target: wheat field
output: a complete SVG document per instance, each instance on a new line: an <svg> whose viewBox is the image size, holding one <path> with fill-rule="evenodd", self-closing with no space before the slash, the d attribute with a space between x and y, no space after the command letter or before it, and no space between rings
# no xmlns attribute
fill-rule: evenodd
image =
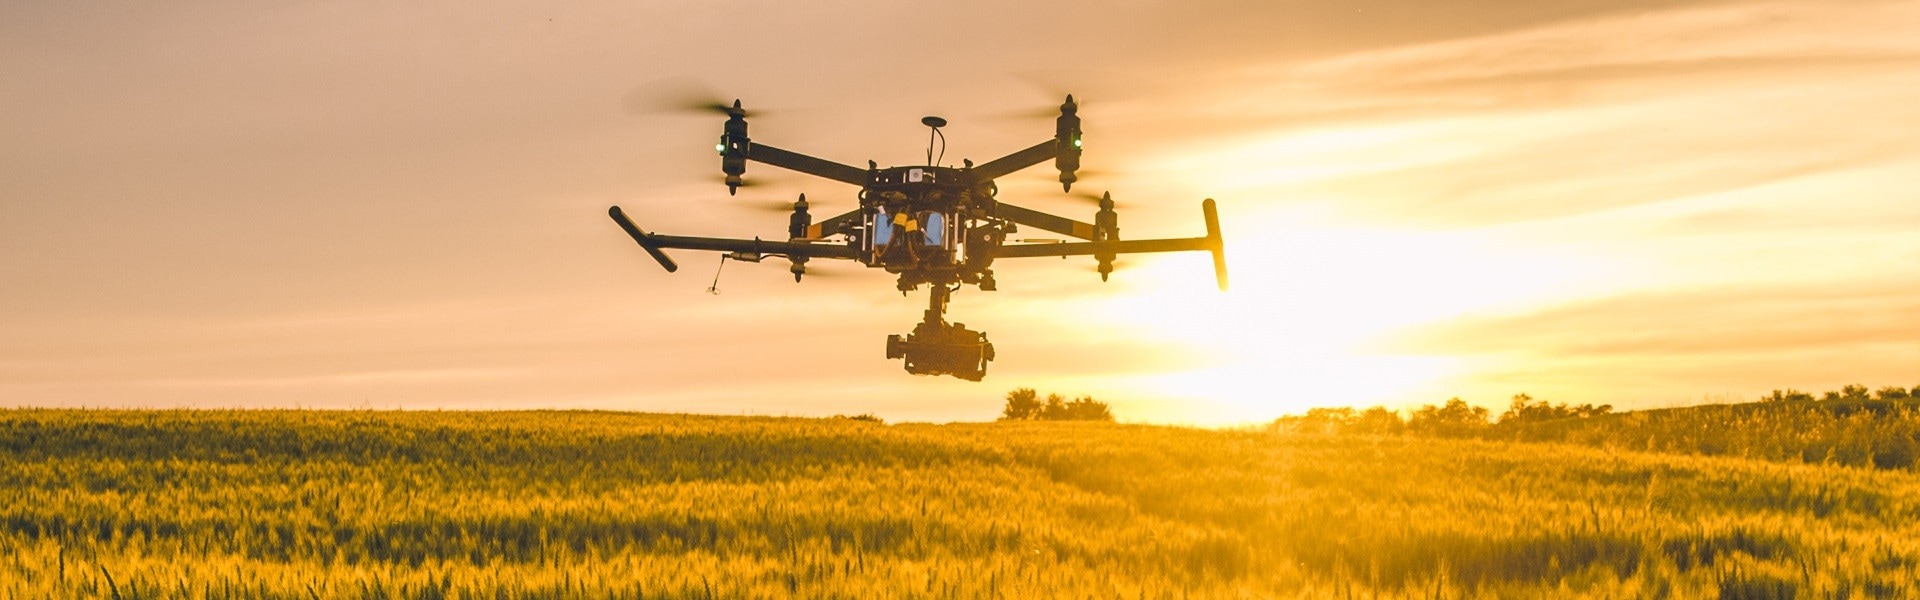
<svg viewBox="0 0 1920 600"><path fill-rule="evenodd" d="M1913 598L1920 589L1920 476L1908 471L1629 451L1561 444L1076 423L882 424L857 420L559 412L111 411L0 409L0 598L78 598L1294 598Z"/></svg>

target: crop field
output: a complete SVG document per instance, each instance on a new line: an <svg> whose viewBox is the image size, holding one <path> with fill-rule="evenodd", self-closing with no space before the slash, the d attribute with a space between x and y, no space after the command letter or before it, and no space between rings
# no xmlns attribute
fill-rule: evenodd
<svg viewBox="0 0 1920 600"><path fill-rule="evenodd" d="M110 411L0 409L0 598L1220 598L1561 598L1920 598L1920 475L1908 470L1634 451L1584 445L1385 435L1342 435L1055 422L889 425L850 419L751 418L583 412Z"/></svg>

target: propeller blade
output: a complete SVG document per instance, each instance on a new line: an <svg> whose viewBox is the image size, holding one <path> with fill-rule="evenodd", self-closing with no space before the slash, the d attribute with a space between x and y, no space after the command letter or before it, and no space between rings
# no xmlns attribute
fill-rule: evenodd
<svg viewBox="0 0 1920 600"><path fill-rule="evenodd" d="M689 77L675 77L651 81L635 87L624 96L622 104L628 114L639 115L664 112L717 114L724 116L731 114L733 101L713 91L711 87L696 79ZM745 116L751 117L762 112L743 109Z"/></svg>
<svg viewBox="0 0 1920 600"><path fill-rule="evenodd" d="M1040 167L1024 170L1018 173L1007 176L1007 178L1018 178L1023 181L1039 182L1044 181L1057 185L1057 171L1052 170L1051 161ZM1095 169L1083 167L1075 170L1075 179L1074 188L1078 189L1084 186L1092 186L1092 182L1108 179L1115 176L1115 172L1102 169Z"/></svg>
<svg viewBox="0 0 1920 600"><path fill-rule="evenodd" d="M822 268L822 265L841 262L836 260L816 258L811 258L804 265L803 279L823 278L833 280L848 279L852 271L834 267ZM785 271L792 272L792 265L790 261L784 263L773 261L762 261L762 265L771 265Z"/></svg>
<svg viewBox="0 0 1920 600"><path fill-rule="evenodd" d="M789 214L793 212L793 202L789 201L765 199L752 199L733 202L733 204L755 212Z"/></svg>
<svg viewBox="0 0 1920 600"><path fill-rule="evenodd" d="M1095 91L1100 83L1113 81L1112 74L1105 74L1083 69L1038 69L1015 73L1013 76L1042 97L1054 103L1053 114L1057 116L1059 100L1071 94L1089 94L1104 97L1110 96L1105 90Z"/></svg>
<svg viewBox="0 0 1920 600"><path fill-rule="evenodd" d="M1030 108L1022 108L986 114L985 118L993 120L1012 121L1019 121L1052 119L1058 117L1061 112L1057 104L1052 106L1038 106Z"/></svg>
<svg viewBox="0 0 1920 600"><path fill-rule="evenodd" d="M788 199L758 198L738 198L728 202L732 205L757 212L791 215L795 209L796 201ZM819 210L820 200L808 200L809 211L816 217L821 216Z"/></svg>
<svg viewBox="0 0 1920 600"><path fill-rule="evenodd" d="M1125 72L1108 69L1078 68L1055 68L1051 69L1031 69L1013 73L1010 75L1029 91L1034 103L1050 102L1056 107L1051 116L1057 115L1060 100L1070 94L1078 101L1083 117L1087 106L1085 100L1093 99L1104 107L1132 102L1142 98L1181 90L1189 81L1170 79L1163 81L1158 77L1141 77L1139 72Z"/></svg>
<svg viewBox="0 0 1920 600"><path fill-rule="evenodd" d="M1104 194L1100 194L1084 191L1067 193L1069 196L1078 200L1084 201L1090 205L1097 207L1103 198ZM1117 199L1113 201L1115 209L1125 209L1135 207L1138 205L1130 202L1123 202Z"/></svg>
<svg viewBox="0 0 1920 600"><path fill-rule="evenodd" d="M797 179L789 177L749 175L742 178L740 182L734 187L753 189L761 193L772 192L787 196L787 192L798 193L804 188L796 184ZM727 177L723 174L706 175L706 179L711 182L725 184Z"/></svg>
<svg viewBox="0 0 1920 600"><path fill-rule="evenodd" d="M1084 104L1073 94L1073 90L1086 89L1079 85L1069 85L1066 80L1076 78L1072 76L1062 76L1062 72L1031 72L1017 76L1029 88L1041 92L1029 107L1026 102L1022 102L1022 107L988 114L986 118L998 120L1051 120L1061 116L1063 112L1062 101L1070 98L1078 108L1084 108Z"/></svg>

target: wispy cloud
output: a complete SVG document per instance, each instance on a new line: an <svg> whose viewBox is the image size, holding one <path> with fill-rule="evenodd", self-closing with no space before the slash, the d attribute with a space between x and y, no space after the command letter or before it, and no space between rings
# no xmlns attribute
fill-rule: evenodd
<svg viewBox="0 0 1920 600"><path fill-rule="evenodd" d="M1466 318L1424 328L1401 341L1401 348L1416 352L1453 354L1474 353L1598 356L1627 355L1651 359L1683 355L1738 356L1821 350L1840 356L1868 352L1872 347L1920 340L1920 291L1897 281L1858 282L1819 283L1815 282L1651 291L1566 304L1517 315Z"/></svg>
<svg viewBox="0 0 1920 600"><path fill-rule="evenodd" d="M1902 27L1920 15L1911 3L1871 4L1836 10L1824 3L1709 5L1565 22L1511 32L1359 52L1334 58L1246 66L1202 83L1169 121L1212 117L1211 126L1181 125L1197 139L1166 154L1168 162L1239 174L1240 194L1326 199L1365 219L1457 226L1559 217L1636 204L1674 200L1910 156L1915 152L1908 138L1884 124L1919 120L1920 46ZM1330 139L1360 142L1286 151L1288 140ZM1318 176L1270 179L1259 174L1274 171Z"/></svg>

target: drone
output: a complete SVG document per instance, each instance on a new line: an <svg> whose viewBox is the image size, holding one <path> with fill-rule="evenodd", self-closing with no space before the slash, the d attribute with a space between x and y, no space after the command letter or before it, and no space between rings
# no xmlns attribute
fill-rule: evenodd
<svg viewBox="0 0 1920 600"><path fill-rule="evenodd" d="M730 105L715 102L707 107L728 116L716 147L730 195L743 185L747 162L754 161L859 187L858 208L814 222L804 193L793 203L786 240L738 239L664 235L642 231L618 205L609 208L609 216L669 273L679 269L664 248L722 252L722 259L756 263L771 256L786 259L797 284L806 273L810 260L850 260L897 276L896 285L903 295L926 285L931 290L923 320L908 334L887 336L886 359L903 359L907 373L981 381L995 353L985 333L943 319L952 294L969 284L984 292L996 290L994 262L1002 258L1093 256L1101 281L1107 281L1117 255L1129 253L1211 251L1218 285L1223 292L1228 286L1223 243L1214 199L1201 202L1206 232L1204 237L1122 240L1111 192L1101 195L1091 224L999 201L995 180L1052 159L1064 192L1071 193L1084 147L1077 102L1068 94L1059 109L1053 138L979 165L965 159L960 167L938 165L931 141L947 123L942 117L927 116L920 122L930 128L927 165L880 167L871 160L864 169L771 146L749 139L746 111L737 99ZM1022 225L1082 241L1010 238Z"/></svg>

